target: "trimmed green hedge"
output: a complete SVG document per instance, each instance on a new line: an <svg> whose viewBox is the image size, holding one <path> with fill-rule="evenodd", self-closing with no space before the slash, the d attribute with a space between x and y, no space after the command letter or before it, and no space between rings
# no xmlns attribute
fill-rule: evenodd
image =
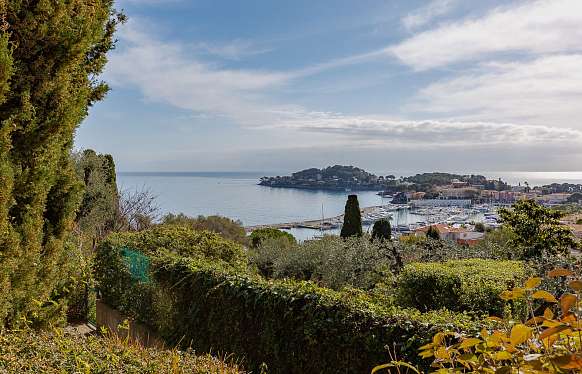
<svg viewBox="0 0 582 374"><path fill-rule="evenodd" d="M501 315L504 308L504 302L499 296L501 292L521 283L526 277L526 270L523 262L476 259L458 260L441 263L413 263L406 265L398 278L397 300L400 305L416 308L423 311L445 308L454 311L465 311L497 315Z"/></svg>
<svg viewBox="0 0 582 374"><path fill-rule="evenodd" d="M366 373L376 365L388 361L387 347L397 346L399 357L416 363L429 364L419 360L417 348L429 340L436 331L441 329L472 330L478 328L468 316L442 311L423 314L415 310L406 310L393 307L385 300L376 299L362 291L346 290L340 292L318 287L311 282L287 281L268 281L256 275L245 272L228 263L181 256L163 251L150 252L152 284L143 284L133 279L121 257L119 248L107 240L99 249L97 257L97 277L104 302L151 326L170 344L180 344L201 352L227 352L243 358L249 369L258 372L262 363L266 363L270 373ZM127 245L116 240L117 246Z"/></svg>

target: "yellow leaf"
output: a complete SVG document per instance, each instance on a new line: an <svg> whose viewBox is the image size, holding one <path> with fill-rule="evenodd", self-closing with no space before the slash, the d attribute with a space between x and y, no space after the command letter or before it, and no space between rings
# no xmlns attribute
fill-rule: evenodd
<svg viewBox="0 0 582 374"><path fill-rule="evenodd" d="M544 322L545 320L545 318L543 317L537 316L528 320L525 324L528 325L536 325Z"/></svg>
<svg viewBox="0 0 582 374"><path fill-rule="evenodd" d="M506 301L511 300L514 298L513 293L512 291L506 290L507 291L503 291L500 295L500 298Z"/></svg>
<svg viewBox="0 0 582 374"><path fill-rule="evenodd" d="M567 314L574 305L576 304L577 298L576 296L572 294L566 293L560 298L560 304L562 312L562 314Z"/></svg>
<svg viewBox="0 0 582 374"><path fill-rule="evenodd" d="M559 302L558 301L553 295L546 291L540 290L538 291L537 291L531 296L535 299L543 299L548 302L555 303Z"/></svg>
<svg viewBox="0 0 582 374"><path fill-rule="evenodd" d="M503 322L503 319L500 318L495 316L490 316L486 319L493 321L501 323Z"/></svg>
<svg viewBox="0 0 582 374"><path fill-rule="evenodd" d="M544 312L544 317L547 319L553 319L554 315L554 314L551 309L547 308L546 308Z"/></svg>
<svg viewBox="0 0 582 374"><path fill-rule="evenodd" d="M537 277L533 277L533 278L528 279L525 284L525 288L527 289L531 289L535 288L541 284L542 278Z"/></svg>
<svg viewBox="0 0 582 374"><path fill-rule="evenodd" d="M450 358L450 354L449 353L445 347L440 347L434 352L435 358L442 359L448 359Z"/></svg>
<svg viewBox="0 0 582 374"><path fill-rule="evenodd" d="M481 343L482 342L480 339L476 338L468 338L466 339L465 339L460 343L459 348L464 349L466 349L474 346Z"/></svg>
<svg viewBox="0 0 582 374"><path fill-rule="evenodd" d="M542 340L548 337L559 333L565 330L569 329L569 327L565 325L560 325L558 326L552 327L545 330L540 334L540 339L542 339Z"/></svg>
<svg viewBox="0 0 582 374"><path fill-rule="evenodd" d="M532 330L532 329L522 324L517 324L512 328L510 336L510 341L512 345L516 345L520 344L524 342L531 336Z"/></svg>
<svg viewBox="0 0 582 374"><path fill-rule="evenodd" d="M424 345L419 348L419 350L426 350L430 349L434 347L434 343L431 343Z"/></svg>
<svg viewBox="0 0 582 374"><path fill-rule="evenodd" d="M574 280L574 281L569 282L569 287L573 289L574 291L578 292L582 290L582 281L578 280Z"/></svg>
<svg viewBox="0 0 582 374"><path fill-rule="evenodd" d="M436 346L440 345L444 342L445 336L445 334L441 332L439 332L433 336L433 344Z"/></svg>
<svg viewBox="0 0 582 374"><path fill-rule="evenodd" d="M495 358L495 360L510 360L514 357L508 352L506 351L498 351L500 352L496 352L494 356Z"/></svg>
<svg viewBox="0 0 582 374"><path fill-rule="evenodd" d="M521 288L513 288L512 293L513 291L514 298L520 298L524 296L525 296L525 289Z"/></svg>
<svg viewBox="0 0 582 374"><path fill-rule="evenodd" d="M553 278L563 276L571 276L574 274L573 272L566 269L560 268L558 268L548 272L548 277L552 277Z"/></svg>

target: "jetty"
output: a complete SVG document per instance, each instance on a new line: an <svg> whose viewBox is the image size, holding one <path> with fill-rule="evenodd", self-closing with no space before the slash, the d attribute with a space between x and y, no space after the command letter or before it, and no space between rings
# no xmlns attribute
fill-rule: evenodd
<svg viewBox="0 0 582 374"><path fill-rule="evenodd" d="M298 228L303 228L319 230L321 229L326 230L333 229L341 226L343 222L344 214L341 214L333 217L291 222L281 223L267 224L248 226L244 227L246 232L251 232L258 229L267 228L285 229ZM384 210L385 206L378 205L376 206L367 207L360 209L363 222L366 223L366 217L374 217L375 219L388 218L390 214L383 214L377 212L380 210ZM398 208L394 208L393 210Z"/></svg>

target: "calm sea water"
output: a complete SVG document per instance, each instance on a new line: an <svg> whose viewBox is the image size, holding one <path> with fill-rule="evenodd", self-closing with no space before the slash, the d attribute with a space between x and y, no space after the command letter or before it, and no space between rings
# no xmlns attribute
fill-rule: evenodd
<svg viewBox="0 0 582 374"><path fill-rule="evenodd" d="M193 172L189 173L119 173L118 182L120 188L129 190L148 188L157 196L157 202L163 213L184 213L191 216L217 214L239 220L246 226L273 223L280 223L321 218L323 212L325 217L332 217L343 213L348 192L336 192L273 188L257 186L258 179L265 174L257 173L208 173ZM501 178L512 184L527 181L531 186L559 182L582 183L582 172L554 173L528 172L483 173L489 177ZM357 192L361 207L380 205L384 202L374 191ZM394 216L393 224L401 224L419 221L422 217L403 212L400 216ZM293 234L302 239L313 236L313 230L293 230ZM397 175L409 175L413 173L402 174L391 173Z"/></svg>

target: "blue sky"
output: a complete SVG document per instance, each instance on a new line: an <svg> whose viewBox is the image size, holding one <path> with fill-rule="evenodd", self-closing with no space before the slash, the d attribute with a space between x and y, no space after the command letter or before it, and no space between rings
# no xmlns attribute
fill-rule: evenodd
<svg viewBox="0 0 582 374"><path fill-rule="evenodd" d="M119 0L116 6L127 14L130 21L120 29L118 45L103 76L113 88L106 99L91 109L89 116L76 133L76 146L114 155L120 171L288 171L337 163L357 165L375 171L557 171L580 170L582 148L582 0L495 1L491 0L376 1L368 0L296 0L292 1L254 0Z"/></svg>

